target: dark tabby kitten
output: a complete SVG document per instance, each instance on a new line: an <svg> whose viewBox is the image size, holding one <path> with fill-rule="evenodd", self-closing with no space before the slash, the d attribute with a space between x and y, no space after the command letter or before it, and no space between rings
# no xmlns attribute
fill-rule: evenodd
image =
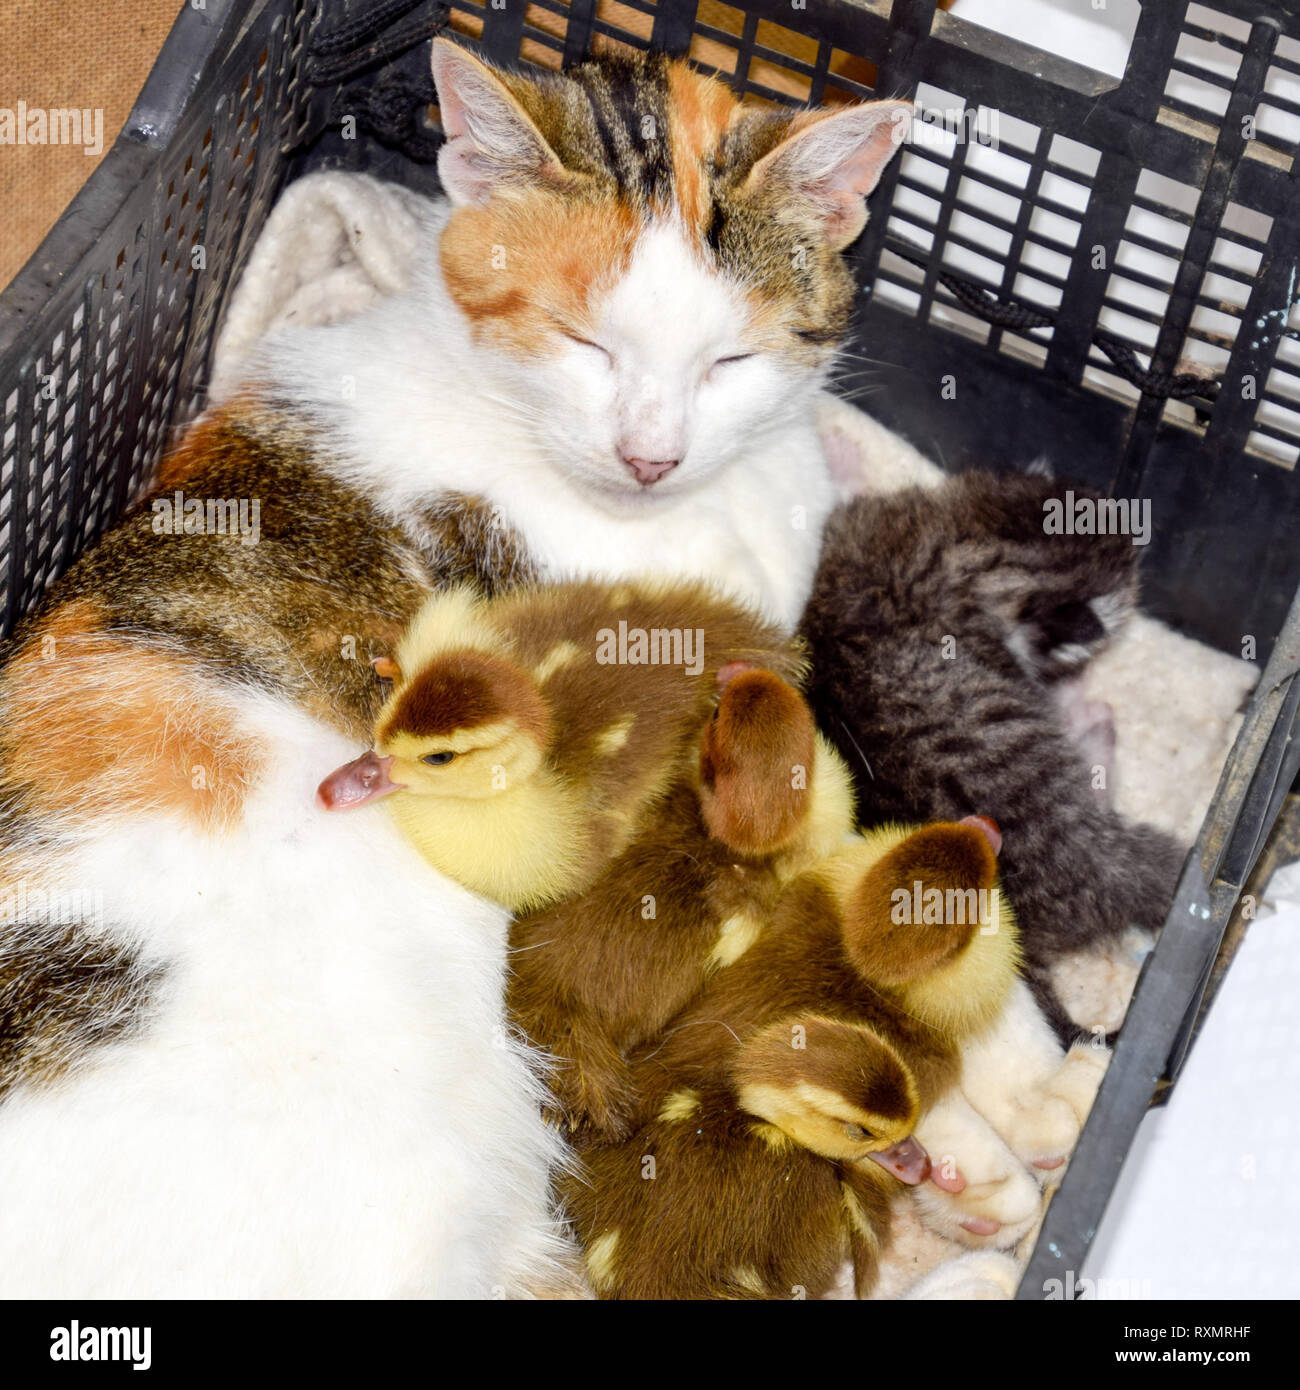
<svg viewBox="0 0 1300 1390"><path fill-rule="evenodd" d="M977 811L993 816L1005 834L1001 877L1023 931L1028 983L1064 1043L1080 1032L1054 992L1049 968L1061 954L1118 936L1130 923L1153 929L1161 925L1184 855L1172 838L1152 826L1128 822L1095 793L1092 770L1098 742L1098 708L1079 701L1075 676L1133 610L1138 554L1129 536L1046 534L1046 507L1066 486L1045 478L970 472L933 489L911 489L886 498L859 498L833 516L803 628L814 666L808 696L822 727L856 772L861 822L955 820Z"/></svg>

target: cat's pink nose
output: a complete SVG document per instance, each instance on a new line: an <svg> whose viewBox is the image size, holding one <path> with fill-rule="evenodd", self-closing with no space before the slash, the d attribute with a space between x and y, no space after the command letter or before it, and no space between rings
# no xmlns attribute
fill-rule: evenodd
<svg viewBox="0 0 1300 1390"><path fill-rule="evenodd" d="M631 470L638 482L646 486L652 485L678 465L679 460L650 460L619 454L623 462Z"/></svg>

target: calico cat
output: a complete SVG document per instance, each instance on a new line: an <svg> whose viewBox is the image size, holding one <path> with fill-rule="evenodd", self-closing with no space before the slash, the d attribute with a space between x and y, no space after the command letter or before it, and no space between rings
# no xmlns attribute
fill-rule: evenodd
<svg viewBox="0 0 1300 1390"><path fill-rule="evenodd" d="M529 571L518 541L469 501L452 499L398 529L361 494L324 475L304 448L256 439L244 423L213 416L169 462L189 496L226 498L246 490L260 499L260 538L159 534L147 501L72 569L11 642L0 676L0 1032L0 1295L64 1297L483 1296L548 1291L565 1281L566 1247L549 1211L548 1175L563 1153L537 1115L543 1093L531 1054L503 1030L502 1003L507 914L428 870L387 825L338 828L311 807L312 773L370 725L380 693L366 657L389 640L436 583L509 584Z"/></svg>
<svg viewBox="0 0 1300 1390"><path fill-rule="evenodd" d="M499 588L525 575L642 571L717 578L790 630L805 600L833 488L814 432L813 405L848 319L854 284L839 254L865 221L863 201L894 149L904 103L798 114L744 110L721 85L660 58L589 66L538 82L497 75L463 51L440 43L435 66L449 142L440 161L449 197L416 290L360 321L282 336L252 368L240 390L194 425L165 462L160 488L53 588L2 653L0 716L0 1192L0 1296L511 1296L555 1289L568 1272L548 1201L563 1145L542 1123L534 1056L504 1026L505 913L432 871L386 821L330 820L312 804L320 769L343 761L376 712L369 656L387 650L432 587L454 578ZM231 498L259 504L261 532L246 542L217 523Z"/></svg>
<svg viewBox="0 0 1300 1390"><path fill-rule="evenodd" d="M439 487L481 496L521 533L542 571L619 577L662 571L712 581L792 630L811 586L822 526L837 496L816 432L814 410L852 313L856 286L841 253L865 225L864 201L905 131L909 105L897 101L797 114L743 106L720 84L660 55L583 64L562 76L499 74L450 42L439 41L433 57L447 142L438 166L450 202L432 216L427 251L409 288L345 324L281 330L251 360L242 387L289 403L321 431L338 473L374 480L384 509L399 518Z"/></svg>
<svg viewBox="0 0 1300 1390"><path fill-rule="evenodd" d="M1063 953L1114 938L1132 923L1154 930L1161 925L1184 855L1172 838L1153 827L1128 822L1095 794L1094 760L1106 750L1105 712L1080 699L1076 683L1083 666L1134 609L1138 555L1129 536L1046 534L1044 506L1066 488L1046 478L975 471L930 488L853 501L834 517L803 626L814 666L807 693L822 727L857 773L859 818L866 824L897 819L951 819L979 810L993 816L1007 836L1001 874L1024 935L1026 979L1060 1039L1068 1044L1080 1031L1057 998L1049 977L1052 962Z"/></svg>

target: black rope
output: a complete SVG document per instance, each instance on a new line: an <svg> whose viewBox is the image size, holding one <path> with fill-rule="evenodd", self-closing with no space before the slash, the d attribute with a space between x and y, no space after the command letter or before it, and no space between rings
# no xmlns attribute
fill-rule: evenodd
<svg viewBox="0 0 1300 1390"><path fill-rule="evenodd" d="M1215 379L1192 372L1172 373L1156 372L1149 368L1143 368L1132 346L1112 333L1099 328L1093 333L1092 342L1106 355L1121 374L1145 394L1160 398L1186 399L1192 397L1201 397L1211 400L1216 398L1222 383Z"/></svg>
<svg viewBox="0 0 1300 1390"><path fill-rule="evenodd" d="M1155 371L1142 365L1133 347L1111 332L1097 327L1090 339L1107 357L1119 373L1142 393L1159 399L1199 397L1214 400L1222 383L1193 372L1172 373ZM1057 314L1009 297L1002 297L975 281L948 271L939 271L937 278L955 297L962 306L993 326L1018 332L1056 326ZM928 260L911 252L925 249L896 236L891 238L889 249L906 261L923 269L928 265Z"/></svg>
<svg viewBox="0 0 1300 1390"><path fill-rule="evenodd" d="M426 7L428 0L379 0L364 15L353 17L314 35L309 47L305 79L315 87L335 87L379 68L385 69L372 79L341 88L331 104L327 125L339 125L347 116L355 119L358 128L388 147L396 149L417 163L433 163L443 142L425 123L426 109L437 100L432 76L426 70L409 76L391 68L395 61L446 28L450 17L449 5L438 2Z"/></svg>
<svg viewBox="0 0 1300 1390"><path fill-rule="evenodd" d="M1018 332L1055 325L1055 317L1044 310L1026 305L1018 301L1000 299L978 283L950 272L940 271L937 277L965 307L996 326Z"/></svg>
<svg viewBox="0 0 1300 1390"><path fill-rule="evenodd" d="M373 136L386 147L396 149L416 163L434 163L443 143L443 137L425 124L425 112L437 98L432 79L409 79L390 72L381 75L373 85L360 85L346 89L339 96L335 109L342 115L355 115L358 128Z"/></svg>
<svg viewBox="0 0 1300 1390"><path fill-rule="evenodd" d="M309 45L309 56L313 58L337 57L346 54L380 34L387 26L421 6L425 0L376 0L364 14L344 20L328 29L320 30L313 36Z"/></svg>

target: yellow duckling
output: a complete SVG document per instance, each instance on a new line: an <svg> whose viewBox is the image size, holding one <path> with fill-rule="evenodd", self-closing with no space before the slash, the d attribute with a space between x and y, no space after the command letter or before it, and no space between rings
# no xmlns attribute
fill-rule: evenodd
<svg viewBox="0 0 1300 1390"><path fill-rule="evenodd" d="M484 598L467 589L448 590L428 600L402 638L395 656L375 662L376 673L393 684L375 725L374 747L321 782L317 801L326 810L352 809L384 796L403 831L430 863L466 886L521 913L582 891L600 870L631 842L641 812L667 790L716 704L718 672L729 663L754 663L794 678L801 664L791 642L741 607L700 585L577 581Z"/></svg>

